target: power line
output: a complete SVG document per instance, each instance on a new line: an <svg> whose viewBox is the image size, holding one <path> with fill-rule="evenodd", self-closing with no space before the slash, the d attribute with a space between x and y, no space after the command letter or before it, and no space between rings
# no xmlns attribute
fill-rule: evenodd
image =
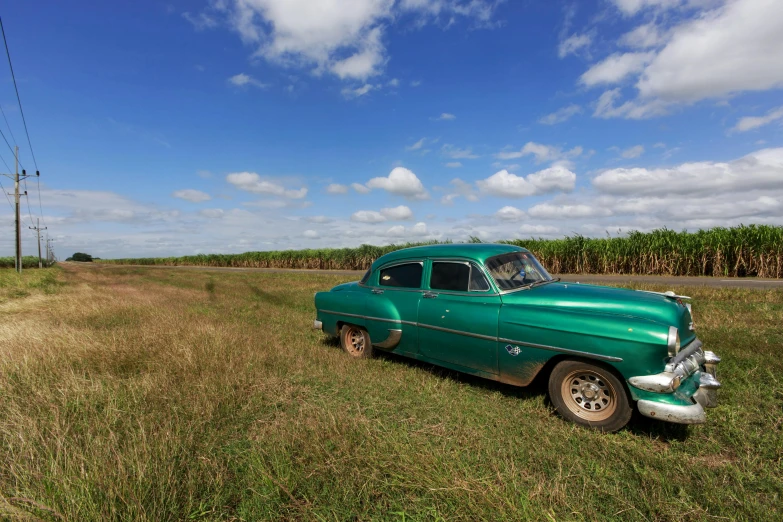
<svg viewBox="0 0 783 522"><path fill-rule="evenodd" d="M2 22L2 18L0 16L0 30L2 34L12 77L23 123L29 147L37 171L38 169L37 163L31 143L27 126L23 111L22 105L12 65L12 63L4 29Z"/></svg>
<svg viewBox="0 0 783 522"><path fill-rule="evenodd" d="M13 147L12 148L10 144L6 138L4 133L0 129L0 134L7 145L9 149L10 152L14 155L16 154ZM18 162L21 167L23 167L22 163Z"/></svg>
<svg viewBox="0 0 783 522"><path fill-rule="evenodd" d="M0 18L0 30L2 34L10 70L20 110L20 114L22 119L28 144L37 174L39 170L29 134L28 128L26 122L15 76L9 49L1 16ZM40 180L38 175L36 175L38 199L39 203L39 209L41 218L46 226L46 224L42 207L42 202L40 186ZM32 222L32 216L29 203L29 195L27 202L31 220ZM9 131L15 143L16 142L9 124ZM27 186L25 181L25 188L27 191ZM5 114L3 110L3 116L5 119ZM0 110L2 109L0 104ZM6 123L8 124L7 118Z"/></svg>
<svg viewBox="0 0 783 522"><path fill-rule="evenodd" d="M2 107L2 105L0 102L0 110L8 128L10 134L15 145L16 145L16 141L14 136L10 125L8 121L5 113Z"/></svg>

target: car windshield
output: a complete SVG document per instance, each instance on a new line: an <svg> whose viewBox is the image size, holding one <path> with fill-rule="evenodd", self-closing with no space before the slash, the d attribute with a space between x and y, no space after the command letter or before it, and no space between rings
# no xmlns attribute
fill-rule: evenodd
<svg viewBox="0 0 783 522"><path fill-rule="evenodd" d="M513 252L507 254L499 255L488 259L485 264L501 291L514 290L553 280L552 276L546 271L532 254L525 252Z"/></svg>

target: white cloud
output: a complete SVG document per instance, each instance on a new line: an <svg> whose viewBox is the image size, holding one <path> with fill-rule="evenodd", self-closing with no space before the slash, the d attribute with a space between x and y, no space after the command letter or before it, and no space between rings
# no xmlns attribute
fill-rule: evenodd
<svg viewBox="0 0 783 522"><path fill-rule="evenodd" d="M580 83L588 87L591 87L602 84L612 84L617 83L629 76L641 72L647 64L654 58L655 54L651 52L633 52L629 53L616 53L611 55L600 62L594 65L580 77Z"/></svg>
<svg viewBox="0 0 783 522"><path fill-rule="evenodd" d="M473 202L478 201L478 196L470 184L458 178L453 178L450 183L450 193L445 195L441 200L442 204L448 205L452 204L455 199L461 196L465 198L468 201Z"/></svg>
<svg viewBox="0 0 783 522"><path fill-rule="evenodd" d="M504 206L495 213L495 217L503 221L519 221L527 217L527 215L524 211L512 206Z"/></svg>
<svg viewBox="0 0 783 522"><path fill-rule="evenodd" d="M318 216L310 216L306 218L306 221L313 223L322 224L329 223L333 221L332 219L326 216L320 215L316 215Z"/></svg>
<svg viewBox="0 0 783 522"><path fill-rule="evenodd" d="M425 140L425 138L421 138L420 140L411 145L406 147L406 150L410 151L414 151L419 150L423 147Z"/></svg>
<svg viewBox="0 0 783 522"><path fill-rule="evenodd" d="M488 178L476 182L482 192L501 197L523 197L557 191L572 191L575 185L576 175L565 167L559 166L554 166L524 177L515 175L505 170L501 170Z"/></svg>
<svg viewBox="0 0 783 522"><path fill-rule="evenodd" d="M419 237L427 235L428 232L426 223L420 222L409 228L407 228L401 225L397 225L390 228L386 231L385 235L389 237L399 238L404 237Z"/></svg>
<svg viewBox="0 0 783 522"><path fill-rule="evenodd" d="M459 168L463 166L461 162L455 161L457 162L449 162L445 163L445 166L449 168Z"/></svg>
<svg viewBox="0 0 783 522"><path fill-rule="evenodd" d="M390 87L394 88L399 87L400 83L399 79L395 78L394 78L390 80L389 80L387 84Z"/></svg>
<svg viewBox="0 0 783 522"><path fill-rule="evenodd" d="M205 217L212 219L218 219L223 217L225 213L224 210L216 208L210 209L203 209L199 211L199 214Z"/></svg>
<svg viewBox="0 0 783 522"><path fill-rule="evenodd" d="M644 146L640 145L636 145L628 148L621 151L620 154L622 158L630 159L639 157L643 154L645 150Z"/></svg>
<svg viewBox="0 0 783 522"><path fill-rule="evenodd" d="M593 116L606 119L620 117L631 119L645 119L660 115L667 114L670 104L658 99L646 101L640 100L630 100L625 102L620 105L615 105L616 100L620 97L620 88L605 91L598 99Z"/></svg>
<svg viewBox="0 0 783 522"><path fill-rule="evenodd" d="M547 125L552 125L564 122L571 118L573 116L582 112L582 108L576 104L571 104L543 117L538 120L539 123Z"/></svg>
<svg viewBox="0 0 783 522"><path fill-rule="evenodd" d="M299 199L304 198L307 194L308 190L305 186L299 189L286 189L282 184L267 180L262 180L260 176L256 173L246 172L232 173L227 175L226 180L237 188L249 192L257 194L266 194L270 195L281 196L292 199Z"/></svg>
<svg viewBox="0 0 783 522"><path fill-rule="evenodd" d="M447 121L456 119L456 115L449 113L442 113L442 114L434 119L437 121Z"/></svg>
<svg viewBox="0 0 783 522"><path fill-rule="evenodd" d="M378 223L386 221L386 217L379 212L375 211L371 211L361 210L353 213L350 219L352 221L364 223Z"/></svg>
<svg viewBox="0 0 783 522"><path fill-rule="evenodd" d="M217 27L218 23L213 17L203 12L197 14L193 14L189 12L183 12L182 17L193 25L194 28L198 31L206 29L211 29Z"/></svg>
<svg viewBox="0 0 783 522"><path fill-rule="evenodd" d="M306 238L311 239L316 239L320 237L317 231L313 230L309 229L311 230L305 230L302 235Z"/></svg>
<svg viewBox="0 0 783 522"><path fill-rule="evenodd" d="M365 194L369 193L371 189L364 185L357 183L351 183L351 188L356 192L361 194Z"/></svg>
<svg viewBox="0 0 783 522"><path fill-rule="evenodd" d="M377 177L370 180L366 183L366 187L370 189L382 189L393 194L400 195L410 199L427 199L429 196L421 181L413 172L406 168L402 167L396 167L391 172L388 177Z"/></svg>
<svg viewBox="0 0 783 522"><path fill-rule="evenodd" d="M323 0L316 2L309 0L220 0L212 3L212 10L223 15L229 25L247 45L255 47L255 55L277 64L292 67L310 67L315 74L331 73L342 79L364 80L383 72L387 59L383 39L386 28L405 13L412 13L422 25L432 20L443 20L451 23L461 18L487 25L496 4L485 0L473 0L466 2L459 0L404 0L398 3L391 0Z"/></svg>
<svg viewBox="0 0 783 522"><path fill-rule="evenodd" d="M529 155L534 155L536 163L551 162L578 157L583 151L582 146L577 146L565 152L558 147L541 144L533 142L528 142L518 151L501 151L494 156L501 160L517 159Z"/></svg>
<svg viewBox="0 0 783 522"><path fill-rule="evenodd" d="M610 216L612 211L604 207L591 206L583 204L569 205L556 205L549 203L543 203L534 206L528 209L528 214L533 217L543 219L557 219L584 218L600 216Z"/></svg>
<svg viewBox="0 0 783 522"><path fill-rule="evenodd" d="M469 147L462 149L454 146L450 144L444 144L442 147L441 152L443 155L452 159L475 159L480 157L473 153L472 149Z"/></svg>
<svg viewBox="0 0 783 522"><path fill-rule="evenodd" d="M757 117L744 117L740 119L734 128L735 131L743 132L763 126L779 120L783 120L783 106L781 106L768 112L765 116Z"/></svg>
<svg viewBox="0 0 783 522"><path fill-rule="evenodd" d="M604 193L620 195L643 194L647 196L675 194L698 196L705 196L721 194L733 194L755 190L783 189L783 148L760 150L728 163L712 162L685 163L674 167L653 169L637 168L628 169L622 168L604 171L594 178L592 183L595 188Z"/></svg>
<svg viewBox="0 0 783 522"><path fill-rule="evenodd" d="M384 48L381 42L381 27L376 27L371 30L362 38L358 52L347 58L331 63L330 70L341 79L363 79L379 74L386 61Z"/></svg>
<svg viewBox="0 0 783 522"><path fill-rule="evenodd" d="M543 225L522 224L518 230L519 234L535 234L550 235L557 234L559 231L558 227Z"/></svg>
<svg viewBox="0 0 783 522"><path fill-rule="evenodd" d="M410 86L416 88L414 87L418 87L423 83L419 80L415 80L410 82Z"/></svg>
<svg viewBox="0 0 783 522"><path fill-rule="evenodd" d="M356 88L344 88L340 91L344 98L349 99L353 99L364 96L377 87L371 84L365 84L361 86Z"/></svg>
<svg viewBox="0 0 783 522"><path fill-rule="evenodd" d="M574 34L560 42L558 49L558 55L561 59L571 54L575 54L580 50L589 46L592 41L592 37L588 34Z"/></svg>
<svg viewBox="0 0 783 522"><path fill-rule="evenodd" d="M644 9L649 8L667 9L678 6L682 3L682 0L610 0L625 16L632 16Z"/></svg>
<svg viewBox="0 0 783 522"><path fill-rule="evenodd" d="M341 184L334 183L327 186L326 191L329 194L344 194L348 192L348 186Z"/></svg>
<svg viewBox="0 0 783 522"><path fill-rule="evenodd" d="M409 207L402 205L396 207L390 208L383 208L380 212L386 219L394 221L404 220L408 220L413 218L413 213Z"/></svg>
<svg viewBox="0 0 783 522"><path fill-rule="evenodd" d="M192 189L181 189L183 190L178 190L172 193L173 197L189 201L194 203L198 203L208 201L212 198L210 195L204 192L198 190Z"/></svg>
<svg viewBox="0 0 783 522"><path fill-rule="evenodd" d="M375 211L363 210L358 211L352 214L351 221L372 224L388 221L403 221L413 219L413 213L409 207L401 205L396 207L384 208L379 212Z"/></svg>
<svg viewBox="0 0 783 522"><path fill-rule="evenodd" d="M263 89L268 87L269 85L258 80L244 73L240 73L229 78L228 82L238 87L244 87L249 85L257 87Z"/></svg>
<svg viewBox="0 0 783 522"><path fill-rule="evenodd" d="M662 35L658 27L653 21L639 26L629 32L625 33L619 40L620 45L633 48L641 49L645 49L658 46L664 39L664 35Z"/></svg>
<svg viewBox="0 0 783 522"><path fill-rule="evenodd" d="M411 232L413 235L420 236L426 235L428 231L426 223L422 222L418 222L412 227L411 228Z"/></svg>
<svg viewBox="0 0 783 522"><path fill-rule="evenodd" d="M723 96L738 92L765 90L783 86L783 69L780 65L780 58L783 54L783 3L778 0L733 0L674 28L670 40L645 70L637 86L642 97L656 97L668 100L690 102L706 98Z"/></svg>

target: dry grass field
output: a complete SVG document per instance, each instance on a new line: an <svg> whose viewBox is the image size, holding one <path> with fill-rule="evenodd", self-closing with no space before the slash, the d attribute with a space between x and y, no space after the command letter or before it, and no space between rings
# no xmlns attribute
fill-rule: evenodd
<svg viewBox="0 0 783 522"><path fill-rule="evenodd" d="M554 414L540 385L522 389L484 381L392 356L355 362L311 329L313 293L343 281L339 276L272 273L174 271L165 269L67 265L60 268L26 271L20 280L11 270L0 271L0 520L431 520L672 520L782 520L783 496L783 290L690 289L699 336L724 359L719 368L721 407L710 411L708 425L684 428L638 418L618 434L604 435L568 425Z"/></svg>

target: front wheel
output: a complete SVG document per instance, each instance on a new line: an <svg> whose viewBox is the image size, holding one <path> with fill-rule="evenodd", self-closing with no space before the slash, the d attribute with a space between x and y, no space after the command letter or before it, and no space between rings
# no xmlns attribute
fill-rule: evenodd
<svg viewBox="0 0 783 522"><path fill-rule="evenodd" d="M571 422L606 432L614 432L625 426L631 418L632 412L627 393L621 381L609 370L602 366L568 359L557 364L551 372L548 386L550 399L560 415Z"/></svg>
<svg viewBox="0 0 783 522"><path fill-rule="evenodd" d="M369 333L365 330L357 326L351 325L344 325L341 330L340 335L340 340L342 348L350 355L355 358L368 358L373 356L373 349L370 338Z"/></svg>

